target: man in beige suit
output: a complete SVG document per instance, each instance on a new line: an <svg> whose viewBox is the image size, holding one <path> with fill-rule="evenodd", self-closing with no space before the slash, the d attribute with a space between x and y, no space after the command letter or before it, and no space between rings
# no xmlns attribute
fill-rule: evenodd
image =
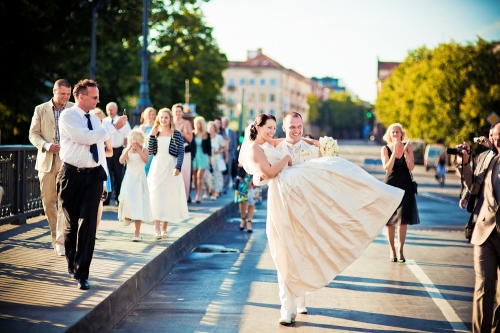
<svg viewBox="0 0 500 333"><path fill-rule="evenodd" d="M470 194L477 195L477 202L474 213L476 223L472 235L471 242L474 246L475 289L473 299L472 332L493 332L497 327L500 314L499 306L500 302L500 295L497 286L497 273L500 266L500 215L498 211L500 200L500 187L499 172L500 161L498 152L500 148L500 123L493 126L492 137L493 148L479 155L477 165L473 174L469 159L470 146L466 143L458 146L465 146L467 151L462 152L462 156L457 155L457 167L463 177L465 186ZM465 208L468 198L464 197L460 202L461 208ZM483 137L485 144L487 139ZM464 165L462 169L462 158Z"/></svg>
<svg viewBox="0 0 500 333"><path fill-rule="evenodd" d="M71 85L66 79L60 79L55 82L53 90L53 98L47 102L37 106L35 109L29 132L29 140L38 150L37 158L35 168L39 173L39 177L41 192L41 197L51 232L52 240L52 245L57 255L65 256L64 243L64 238L62 232L62 225L57 225L57 209L56 204L57 200L56 181L57 174L61 165L61 161L59 157L60 146L59 123L59 116L64 109L72 107L74 103L68 102L71 95Z"/></svg>

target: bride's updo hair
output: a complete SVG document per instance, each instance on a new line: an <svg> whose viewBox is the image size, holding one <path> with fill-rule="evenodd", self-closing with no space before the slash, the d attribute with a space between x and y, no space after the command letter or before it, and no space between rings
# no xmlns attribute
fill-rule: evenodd
<svg viewBox="0 0 500 333"><path fill-rule="evenodd" d="M250 140L253 141L256 139L258 133L257 130L257 126L260 127L264 126L267 121L267 120L271 119L275 121L276 123L276 119L273 115L265 114L260 114L251 125L250 128Z"/></svg>

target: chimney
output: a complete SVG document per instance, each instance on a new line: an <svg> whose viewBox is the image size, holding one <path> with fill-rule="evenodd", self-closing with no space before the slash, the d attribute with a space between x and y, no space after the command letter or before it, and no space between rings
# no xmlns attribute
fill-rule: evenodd
<svg viewBox="0 0 500 333"><path fill-rule="evenodd" d="M247 51L247 60L253 59L253 58L257 57L257 56L262 54L262 49L260 48L255 51Z"/></svg>

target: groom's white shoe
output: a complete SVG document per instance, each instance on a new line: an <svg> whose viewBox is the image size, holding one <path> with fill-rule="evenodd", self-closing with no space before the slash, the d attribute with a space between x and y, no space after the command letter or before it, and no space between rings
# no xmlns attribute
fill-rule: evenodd
<svg viewBox="0 0 500 333"><path fill-rule="evenodd" d="M296 321L295 320L296 314L291 314L293 315L286 316L282 316L279 320L279 324L283 325L287 325L292 323Z"/></svg>

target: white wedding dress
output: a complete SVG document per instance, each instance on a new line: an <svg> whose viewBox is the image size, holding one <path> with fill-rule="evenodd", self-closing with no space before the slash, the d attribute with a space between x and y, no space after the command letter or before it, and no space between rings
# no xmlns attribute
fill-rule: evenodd
<svg viewBox="0 0 500 333"><path fill-rule="evenodd" d="M355 261L379 234L402 200L404 191L381 182L356 165L339 157L321 157L293 167L285 167L279 175L269 181L267 224L266 228L271 254L277 269L289 290L296 296L301 296L318 289L330 283L334 277ZM283 158L283 154L271 145L267 143L261 145L270 164L274 164Z"/></svg>

